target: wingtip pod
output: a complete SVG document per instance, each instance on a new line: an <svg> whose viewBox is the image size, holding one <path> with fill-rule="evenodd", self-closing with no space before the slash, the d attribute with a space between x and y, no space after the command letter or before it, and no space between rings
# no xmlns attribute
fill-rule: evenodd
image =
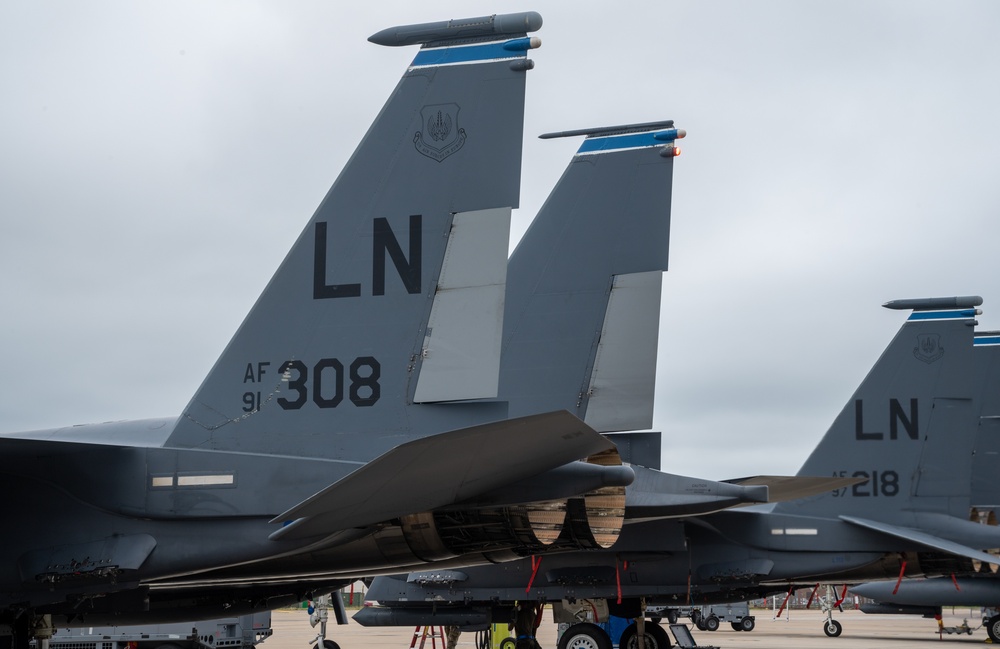
<svg viewBox="0 0 1000 649"><path fill-rule="evenodd" d="M535 31L541 28L543 20L540 14L532 11L426 23L397 26L384 29L370 36L368 40L375 44L394 47L434 42L522 34ZM536 42L533 47L540 45L539 39L530 39Z"/></svg>
<svg viewBox="0 0 1000 649"><path fill-rule="evenodd" d="M884 308L896 310L909 310L920 311L957 308L972 308L980 306L983 302L983 298L979 296L957 296L953 297L923 298L890 300L882 305Z"/></svg>

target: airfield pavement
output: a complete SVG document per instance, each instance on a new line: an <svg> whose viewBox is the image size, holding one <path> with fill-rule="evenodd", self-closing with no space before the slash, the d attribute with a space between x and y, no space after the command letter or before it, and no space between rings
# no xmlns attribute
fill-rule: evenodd
<svg viewBox="0 0 1000 649"><path fill-rule="evenodd" d="M873 649L923 647L968 646L987 642L987 634L981 626L978 609L945 610L944 626L960 626L964 617L975 631L970 635L938 635L936 621L915 616L866 615L853 609L834 615L845 626L842 636L830 639L822 631L823 613L812 610L792 610L787 619L774 620L772 610L755 609L756 627L752 632L735 632L726 624L715 633L691 629L698 646L714 646L723 649L753 648L758 649L782 648ZM413 627L364 628L352 620L347 626L328 625L328 638L335 640L342 649L409 649L414 633ZM272 621L274 635L263 643L262 649L310 649L318 631L310 627L305 610L281 610L274 613ZM551 609L547 609L537 637L542 649L556 649L556 626L551 621ZM476 649L474 634L468 633L460 637L457 649ZM423 649L435 649L427 639ZM349 618L356 611L348 609ZM435 648L442 649L440 640Z"/></svg>

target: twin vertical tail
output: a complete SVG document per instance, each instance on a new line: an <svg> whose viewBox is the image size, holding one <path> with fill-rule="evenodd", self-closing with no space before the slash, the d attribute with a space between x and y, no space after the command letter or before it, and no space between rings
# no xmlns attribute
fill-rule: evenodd
<svg viewBox="0 0 1000 649"><path fill-rule="evenodd" d="M562 408L573 413L601 432L647 428L651 425L662 272L667 268L673 159L678 152L674 142L686 134L668 121L548 134L541 137L587 136L508 262L500 392L513 417Z"/></svg>
<svg viewBox="0 0 1000 649"><path fill-rule="evenodd" d="M171 446L367 460L400 443L399 435L422 435L462 426L461 409L421 408L417 403L496 397L499 368L500 329L510 212L518 204L526 72L533 66L526 53L540 43L526 34L541 27L541 16L529 13L399 27L377 33L370 40L381 45L423 45L382 110L244 322L186 408L167 444ZM462 295L476 295L476 308L463 307L470 300Z"/></svg>
<svg viewBox="0 0 1000 649"><path fill-rule="evenodd" d="M851 477L862 478L864 482L810 499L780 504L777 511L801 514L860 517L911 525L914 511L968 519L970 498L970 474L983 385L975 370L973 339L980 297L961 297L892 301L883 306L913 311L803 466L798 475Z"/></svg>

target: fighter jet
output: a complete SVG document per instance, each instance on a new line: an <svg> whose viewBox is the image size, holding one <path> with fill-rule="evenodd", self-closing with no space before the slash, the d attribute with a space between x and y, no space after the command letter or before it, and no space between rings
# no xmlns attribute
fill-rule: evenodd
<svg viewBox="0 0 1000 649"><path fill-rule="evenodd" d="M612 613L625 617L642 618L642 602L663 604L748 599L788 588L790 583L853 582L873 576L964 574L997 560L981 549L998 547L1000 530L968 520L971 498L969 478L982 389L973 366L973 332L979 297L892 301L885 306L913 311L801 470L800 476L858 477L859 483L803 499L775 504L750 506L679 520L662 520L627 525L612 551L556 555L497 566L448 571L417 571L390 579L375 579L368 596L386 607L364 610L355 617L364 624L436 624L475 625L510 617L506 606L515 601L564 601L567 607L605 603ZM603 646L590 625L579 625L568 632L568 638ZM666 635L651 631L646 641L665 642ZM433 612L420 604L433 601Z"/></svg>
<svg viewBox="0 0 1000 649"><path fill-rule="evenodd" d="M686 134L668 121L595 128L549 135L543 137L586 135L586 139L508 262L498 400L506 405L509 415L523 418L561 407L602 430L648 426L651 419L661 277L667 261L673 159L679 150L675 142ZM657 472L635 464L629 468L637 477L624 494L624 510L611 527L619 530L623 519L650 518L711 512L740 504L768 501L770 490L766 483L745 486ZM292 580L299 584L329 582L346 547L322 550L168 580L172 587L205 588L219 582L262 585ZM660 454L648 434L614 438L630 456L648 464L642 453ZM556 476L561 489L572 487L581 479L567 472L550 472L542 476L552 491ZM498 547L486 557L492 562L523 557L523 550L503 554ZM639 245L611 246L611 251L594 255L616 241L630 242L645 232ZM464 556L445 559L455 565L484 558ZM451 527L468 524L454 513L449 513ZM518 485L505 487L499 495L508 500ZM822 478L819 482L827 488L843 479ZM797 487L823 490L812 479ZM605 489L600 497L620 497L620 491ZM601 547L610 547L614 537L599 539ZM558 537L547 550L563 549ZM569 509L570 519L586 513Z"/></svg>
<svg viewBox="0 0 1000 649"><path fill-rule="evenodd" d="M997 564L981 563L974 574L921 579L901 579L861 584L850 588L851 593L876 600L877 604L863 606L862 611L874 613L914 614L939 613L942 606L976 606L1000 608L1000 578L997 574ZM1000 507L1000 491L997 487L996 475L1000 451L1000 362L1000 332L984 331L975 333L974 344L977 376L983 385L982 409L979 416L974 455L972 459L972 518L992 526L997 526L997 511ZM990 615L984 622L988 635L994 643L1000 642L1000 615ZM990 553L997 554L1000 549L993 548Z"/></svg>
<svg viewBox="0 0 1000 649"><path fill-rule="evenodd" d="M589 547L614 542L622 489L634 476L618 459L613 445L569 412L555 411L510 419L497 394L501 313L510 211L518 204L525 79L542 17L532 12L391 28L371 36L371 42L391 46L422 45L390 98L249 314L180 416L12 434L0 438L0 482L8 500L8 522L20 531L0 537L0 637L20 649L33 637L43 641L54 625L124 623L232 613L299 599L310 586L177 588L174 581L204 572L303 555L329 559L326 587L367 572L473 555L541 552L560 535L564 547ZM489 464L473 462L486 448L530 448L519 454L497 454ZM587 493L616 489L619 497L593 499ZM580 512L567 522L566 509Z"/></svg>

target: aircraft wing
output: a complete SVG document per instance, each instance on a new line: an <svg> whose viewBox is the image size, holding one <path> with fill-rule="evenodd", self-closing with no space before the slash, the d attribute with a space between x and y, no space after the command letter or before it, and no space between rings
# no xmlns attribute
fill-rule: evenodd
<svg viewBox="0 0 1000 649"><path fill-rule="evenodd" d="M800 499L840 489L864 482L867 478L857 478L794 476L769 476L763 475L742 478L724 481L732 484L748 487L754 485L768 487L767 502L782 502Z"/></svg>
<svg viewBox="0 0 1000 649"><path fill-rule="evenodd" d="M429 511L465 501L574 461L615 448L613 444L569 412L558 411L471 427L418 439L398 446L273 519L272 523L293 521L271 535L272 539L301 539L382 522L403 515Z"/></svg>
<svg viewBox="0 0 1000 649"><path fill-rule="evenodd" d="M998 557L955 542L912 529L856 517L841 515L840 519L852 524L909 541L943 552L967 558L989 564L996 564Z"/></svg>

